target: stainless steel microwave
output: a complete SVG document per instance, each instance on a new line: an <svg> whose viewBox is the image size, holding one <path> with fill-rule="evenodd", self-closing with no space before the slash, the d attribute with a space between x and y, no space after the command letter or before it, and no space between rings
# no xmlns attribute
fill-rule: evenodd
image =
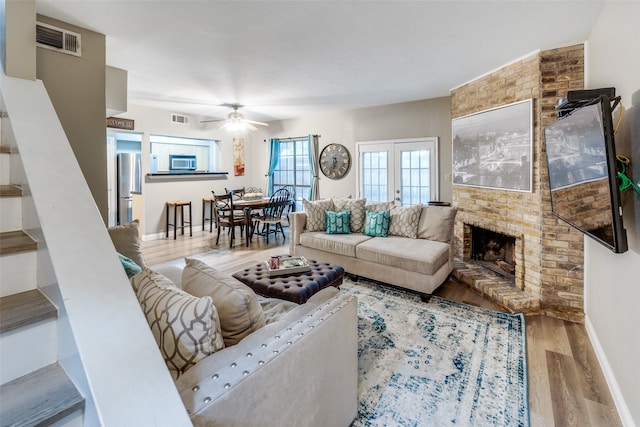
<svg viewBox="0 0 640 427"><path fill-rule="evenodd" d="M197 167L197 159L195 155L169 155L170 165L170 171L195 171Z"/></svg>

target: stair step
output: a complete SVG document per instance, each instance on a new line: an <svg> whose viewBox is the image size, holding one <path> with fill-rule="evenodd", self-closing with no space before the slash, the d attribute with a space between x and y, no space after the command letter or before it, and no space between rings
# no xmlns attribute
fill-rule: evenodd
<svg viewBox="0 0 640 427"><path fill-rule="evenodd" d="M37 242L25 233L24 231L19 230L17 231L0 232L0 255L12 254L20 252L35 250L37 249Z"/></svg>
<svg viewBox="0 0 640 427"><path fill-rule="evenodd" d="M11 166L11 158L10 151L9 147L0 146L0 184L7 185L11 184L11 176L10 172ZM5 150L9 148L9 151Z"/></svg>
<svg viewBox="0 0 640 427"><path fill-rule="evenodd" d="M44 320L57 317L57 309L38 289L28 291L0 298L0 333L6 332Z"/></svg>
<svg viewBox="0 0 640 427"><path fill-rule="evenodd" d="M20 230L23 229L23 199L19 196L0 196L0 233L4 232Z"/></svg>
<svg viewBox="0 0 640 427"><path fill-rule="evenodd" d="M54 363L38 370L0 386L0 427L11 426L23 426L50 425L77 411L84 410L85 401L65 372L58 363Z"/></svg>
<svg viewBox="0 0 640 427"><path fill-rule="evenodd" d="M10 185L0 185L0 197L21 197L22 195L22 189L20 186L14 185L8 184Z"/></svg>

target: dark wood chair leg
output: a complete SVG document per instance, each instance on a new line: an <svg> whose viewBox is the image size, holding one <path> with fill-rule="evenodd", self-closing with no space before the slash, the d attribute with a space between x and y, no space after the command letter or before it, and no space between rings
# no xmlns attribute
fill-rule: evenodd
<svg viewBox="0 0 640 427"><path fill-rule="evenodd" d="M178 203L174 204L174 240L178 239L177 238L177 230L178 226L177 217L177 204Z"/></svg>
<svg viewBox="0 0 640 427"><path fill-rule="evenodd" d="M170 208L169 204L166 204L166 216L165 214L166 222L166 230L165 237L168 238L169 236L169 212Z"/></svg>

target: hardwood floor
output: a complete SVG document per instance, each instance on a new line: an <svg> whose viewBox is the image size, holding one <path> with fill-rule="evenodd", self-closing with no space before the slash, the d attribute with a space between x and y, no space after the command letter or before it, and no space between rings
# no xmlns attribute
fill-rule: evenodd
<svg viewBox="0 0 640 427"><path fill-rule="evenodd" d="M532 426L551 426L610 427L622 425L595 354L587 335L584 325L538 315L526 317L530 420ZM184 266L184 257L193 256L227 273L231 273L265 260L272 255L289 253L288 228L284 228L288 239L283 246L282 238L271 238L268 245L262 236L255 236L249 248L244 246L244 240L237 236L234 248L230 249L227 234L221 234L219 245L215 245L216 232L200 231L193 233L193 237L178 236L177 240L167 239L142 242L142 250L147 264L153 266L158 264ZM453 279L449 279L437 290L436 295L493 310L501 310L498 306Z"/></svg>

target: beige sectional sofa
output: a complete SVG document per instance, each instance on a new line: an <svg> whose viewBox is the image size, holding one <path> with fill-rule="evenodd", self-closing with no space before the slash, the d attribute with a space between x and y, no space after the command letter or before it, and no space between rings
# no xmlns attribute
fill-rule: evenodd
<svg viewBox="0 0 640 427"><path fill-rule="evenodd" d="M446 280L453 267L453 227L456 211L455 207L422 205L409 207L396 207L391 203L368 203L363 199L333 199L314 202L305 202L305 211L292 213L291 220L290 254L333 263L343 266L346 272L413 290L421 293L430 294ZM380 212L390 210L390 221L388 237L374 237L363 234L362 218L366 221L366 211ZM322 228L327 225L321 221L321 216L328 211L342 211L348 209L351 213L351 232L343 234L329 234Z"/></svg>
<svg viewBox="0 0 640 427"><path fill-rule="evenodd" d="M254 427L271 426L347 426L356 418L358 389L357 298L342 293L334 287L325 288L300 305L279 299L260 297L238 280L196 259L187 259L184 269L171 266L151 269L145 266L137 239L137 223L109 229L117 253L122 255L123 265L164 360L194 426Z"/></svg>

